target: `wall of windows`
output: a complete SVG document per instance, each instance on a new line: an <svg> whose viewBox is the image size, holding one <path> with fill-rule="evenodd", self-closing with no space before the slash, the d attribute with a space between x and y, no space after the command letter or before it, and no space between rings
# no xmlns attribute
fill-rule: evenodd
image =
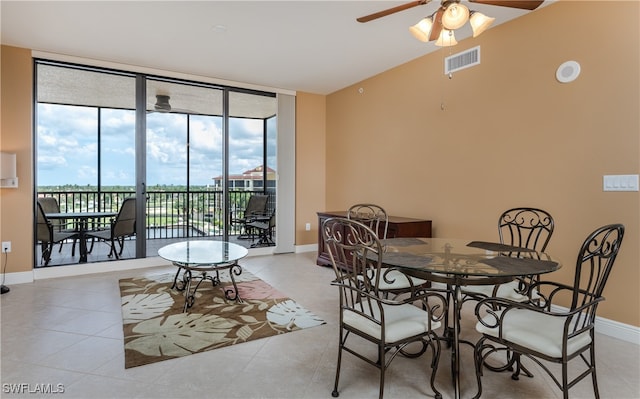
<svg viewBox="0 0 640 399"><path fill-rule="evenodd" d="M159 226L186 227L187 236L203 231L225 237L236 232L229 230L228 222L245 200L230 195L231 190L268 192L274 196L272 207L276 202L275 180L277 127L277 100L275 94L182 80L40 60L36 60L35 162L37 195L50 192L62 193L84 191L97 193L91 200L76 200L82 196L69 196L72 200L63 202L65 210L85 211L118 206L117 201L105 201L109 192L117 192L120 199L128 193L146 198L147 203L138 220L145 229L144 235L138 234L136 240L149 238L148 230ZM154 193L160 192L181 193L180 206L160 205ZM239 181L229 177L243 174L253 170L251 184L239 187ZM146 257L146 248L138 245L135 257ZM274 173L261 173L266 169ZM144 89L139 83L145 81Z"/></svg>

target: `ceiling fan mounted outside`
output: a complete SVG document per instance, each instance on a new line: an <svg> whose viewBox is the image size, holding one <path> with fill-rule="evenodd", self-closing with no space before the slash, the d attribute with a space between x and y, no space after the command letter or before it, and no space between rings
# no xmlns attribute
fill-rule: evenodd
<svg viewBox="0 0 640 399"><path fill-rule="evenodd" d="M159 112L170 112L172 108L171 107L170 102L169 104L170 96L168 95L161 95L159 94L155 96L157 100L154 106L154 109Z"/></svg>
<svg viewBox="0 0 640 399"><path fill-rule="evenodd" d="M201 113L189 109L185 109L177 108L172 107L169 101L171 97L166 94L156 94L156 102L153 106L153 110L147 112L169 113L190 114L201 114Z"/></svg>

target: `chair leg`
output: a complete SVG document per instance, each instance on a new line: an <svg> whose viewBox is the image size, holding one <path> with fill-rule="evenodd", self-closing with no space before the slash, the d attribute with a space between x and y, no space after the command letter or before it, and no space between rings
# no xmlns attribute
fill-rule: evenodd
<svg viewBox="0 0 640 399"><path fill-rule="evenodd" d="M386 368L385 349L384 344L380 343L378 349L378 360L380 368L380 372L379 393L379 399L383 399L384 389L385 376Z"/></svg>
<svg viewBox="0 0 640 399"><path fill-rule="evenodd" d="M563 362L562 367L562 383L563 399L569 399L569 395L568 392L569 388L568 383L568 364Z"/></svg>
<svg viewBox="0 0 640 399"><path fill-rule="evenodd" d="M120 237L115 239L119 247L119 250L116 255L117 259L120 259L122 255L124 247L124 242L125 238L124 237ZM115 247L114 248L115 250Z"/></svg>
<svg viewBox="0 0 640 399"><path fill-rule="evenodd" d="M334 388L332 392L332 397L338 397L339 395L338 387L340 371L341 367L342 349L343 343L343 333L344 332L340 331L339 338L338 353L337 364Z"/></svg>
<svg viewBox="0 0 640 399"><path fill-rule="evenodd" d="M90 244L87 249L87 254L92 253L94 245L94 244L96 240L94 237L92 237L90 243Z"/></svg>
<svg viewBox="0 0 640 399"><path fill-rule="evenodd" d="M44 263L44 266L47 266L49 263L51 258L51 254L53 249L54 244L52 243L42 241L41 244L42 259Z"/></svg>
<svg viewBox="0 0 640 399"><path fill-rule="evenodd" d="M590 349L590 354L591 366L592 370L591 372L592 376L592 380L594 391L594 395L596 399L600 399L599 392L597 381L596 368L595 349L593 339L592 337L592 343Z"/></svg>
<svg viewBox="0 0 640 399"><path fill-rule="evenodd" d="M480 399L482 392L482 385L481 378L483 374L483 367L484 363L481 351L485 340L483 336L477 342L474 348L474 358L476 370L476 377L478 388L478 392L472 399Z"/></svg>
<svg viewBox="0 0 640 399"><path fill-rule="evenodd" d="M435 399L442 399L442 394L436 389L435 384L437 370L439 363L440 352L441 348L440 345L440 341L434 333L430 338L429 345L432 349L433 353L432 364L431 362L432 373L430 381L431 387L435 395Z"/></svg>
<svg viewBox="0 0 640 399"><path fill-rule="evenodd" d="M117 252L116 243L117 239L116 239L112 237L110 241L110 251L108 257L113 257L111 256L115 255L116 259L119 259L118 250Z"/></svg>
<svg viewBox="0 0 640 399"><path fill-rule="evenodd" d="M519 380L519 376L521 372L526 376L533 379L533 375L521 362L521 355L518 353L514 353L507 350L507 365L511 363L511 364L515 364L516 368L515 372L512 374L511 378L514 380ZM511 353L512 358L509 360L509 354Z"/></svg>

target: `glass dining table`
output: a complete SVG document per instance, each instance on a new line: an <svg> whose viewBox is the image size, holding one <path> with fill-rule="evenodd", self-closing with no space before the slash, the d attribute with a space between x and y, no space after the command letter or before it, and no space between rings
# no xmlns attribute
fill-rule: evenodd
<svg viewBox="0 0 640 399"><path fill-rule="evenodd" d="M385 267L394 267L408 275L434 282L444 283L448 288L451 300L449 307L453 311L452 326L444 326L452 332L446 335L451 344L451 367L455 398L460 398L460 327L458 322L463 301L461 287L472 285L490 285L501 284L514 280L519 276L544 274L557 270L561 267L561 263L547 254L524 248L489 242L439 238L394 238L383 240L384 250L382 261Z"/></svg>

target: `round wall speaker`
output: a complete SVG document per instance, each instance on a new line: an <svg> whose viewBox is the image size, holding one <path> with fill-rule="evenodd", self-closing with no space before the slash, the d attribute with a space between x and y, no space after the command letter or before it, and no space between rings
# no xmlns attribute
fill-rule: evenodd
<svg viewBox="0 0 640 399"><path fill-rule="evenodd" d="M559 66L556 72L556 78L559 82L564 83L568 83L574 81L579 75L581 70L579 62L573 61L566 61Z"/></svg>

